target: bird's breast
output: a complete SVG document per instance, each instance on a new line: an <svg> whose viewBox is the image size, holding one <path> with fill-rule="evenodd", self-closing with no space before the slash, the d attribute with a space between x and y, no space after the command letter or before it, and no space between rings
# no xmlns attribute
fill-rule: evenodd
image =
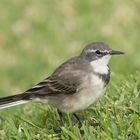
<svg viewBox="0 0 140 140"><path fill-rule="evenodd" d="M101 97L104 93L104 82L98 75L92 74L89 76L89 81L86 83L88 83L87 88L85 91L83 89L83 93L84 94L80 95L84 97L81 97L81 101L80 101L84 109L85 108L86 108L98 100L100 96Z"/></svg>
<svg viewBox="0 0 140 140"><path fill-rule="evenodd" d="M97 97L101 95L104 90L104 86L105 84L104 80L103 80L101 76L100 78L100 76L95 74L91 74L90 78L89 87L89 91L91 95L94 95L94 97Z"/></svg>
<svg viewBox="0 0 140 140"><path fill-rule="evenodd" d="M96 101L97 101L99 97L103 95L104 91L104 83L103 81L99 76L95 75L92 74L85 78L84 79L80 86L78 92L74 94L65 99L66 103L64 106L66 107L66 106L70 108L63 109L66 111L69 112L74 112L80 110L86 109L88 107Z"/></svg>

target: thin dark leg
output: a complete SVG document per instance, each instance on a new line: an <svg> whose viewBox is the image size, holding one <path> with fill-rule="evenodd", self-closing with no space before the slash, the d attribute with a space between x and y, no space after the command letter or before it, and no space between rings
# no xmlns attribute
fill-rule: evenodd
<svg viewBox="0 0 140 140"><path fill-rule="evenodd" d="M58 113L61 125L64 126L64 122L63 113L58 110Z"/></svg>
<svg viewBox="0 0 140 140"><path fill-rule="evenodd" d="M73 114L73 115L77 120L79 123L79 127L82 127L82 123L79 117L74 113Z"/></svg>
<svg viewBox="0 0 140 140"><path fill-rule="evenodd" d="M58 113L61 125L64 126L64 120L63 113L62 112L58 110ZM78 114L73 113L72 115L75 117L79 124L79 128L83 127L82 126L82 123L80 119L77 115Z"/></svg>

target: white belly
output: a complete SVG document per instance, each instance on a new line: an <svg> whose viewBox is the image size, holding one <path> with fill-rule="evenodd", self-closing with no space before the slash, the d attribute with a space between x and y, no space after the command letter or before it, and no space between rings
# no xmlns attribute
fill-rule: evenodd
<svg viewBox="0 0 140 140"><path fill-rule="evenodd" d="M96 101L98 100L98 98L104 94L104 83L101 78L100 78L96 75L92 74L90 77L89 75L90 79L91 80L87 79L84 84L83 84L83 89L79 90L76 94L74 94L70 97L64 100L66 101L64 104L65 107L63 109L64 112L74 112L80 110L86 109L88 107ZM86 85L86 88L84 88L85 87ZM89 81L91 82L88 82Z"/></svg>

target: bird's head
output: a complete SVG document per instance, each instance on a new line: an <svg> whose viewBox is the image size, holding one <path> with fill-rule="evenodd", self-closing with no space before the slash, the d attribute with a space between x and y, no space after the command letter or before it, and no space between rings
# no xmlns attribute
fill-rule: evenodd
<svg viewBox="0 0 140 140"><path fill-rule="evenodd" d="M81 56L80 54L81 58L85 59L90 62L90 63L95 70L96 72L103 73L103 74L108 72L106 71L108 70L105 70L112 55L117 55L124 54L124 52L113 50L107 45L101 42L96 42L94 43L88 44L84 49L81 54Z"/></svg>

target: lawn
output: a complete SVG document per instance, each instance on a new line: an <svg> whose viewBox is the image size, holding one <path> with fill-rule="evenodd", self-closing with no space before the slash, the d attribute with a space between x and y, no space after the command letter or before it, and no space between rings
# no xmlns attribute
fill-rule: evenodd
<svg viewBox="0 0 140 140"><path fill-rule="evenodd" d="M76 121L71 114L66 114L64 117L65 122L63 126L59 123L57 110L41 103L30 103L5 109L0 111L0 140L60 140L70 140L68 139L77 140L140 140L140 45L140 28L139 30L140 20L139 16L140 10L140 2L136 0L113 1L89 0L84 1L64 0L59 1L55 0L41 0L43 1L35 0L9 0L0 0L0 73L0 97L21 93L43 79L51 74L56 67L71 57L78 55L85 45L92 42L99 41L105 42L115 49L125 51L125 55L112 58L110 65L112 71L111 80L105 95L95 104L86 110L78 113L82 121L83 125L80 129Z"/></svg>

